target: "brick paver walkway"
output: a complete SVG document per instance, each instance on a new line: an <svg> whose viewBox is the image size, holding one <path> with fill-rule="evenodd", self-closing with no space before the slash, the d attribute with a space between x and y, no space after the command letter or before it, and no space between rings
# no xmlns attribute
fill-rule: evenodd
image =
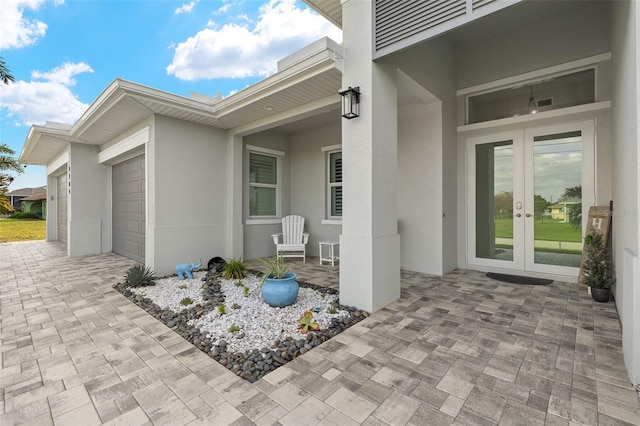
<svg viewBox="0 0 640 426"><path fill-rule="evenodd" d="M134 262L113 254L67 258L59 242L40 242L0 244L0 388L0 424L67 425L111 424L116 425L162 424L249 425L421 425L454 424L479 425L557 425L611 425L640 424L640 400L628 382L621 351L621 332L614 304L594 304L583 288L559 282L549 286L520 286L491 281L478 272L456 271L441 278L415 273L403 273L402 299L252 384L238 378L111 288ZM294 266L317 280L322 272L314 261ZM338 267L324 269L336 280Z"/></svg>

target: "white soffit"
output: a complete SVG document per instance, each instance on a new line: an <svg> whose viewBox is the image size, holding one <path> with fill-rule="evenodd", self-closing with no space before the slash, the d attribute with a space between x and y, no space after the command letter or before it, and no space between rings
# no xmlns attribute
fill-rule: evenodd
<svg viewBox="0 0 640 426"><path fill-rule="evenodd" d="M328 20L339 28L342 28L342 0L303 0L303 2L313 9L319 14Z"/></svg>

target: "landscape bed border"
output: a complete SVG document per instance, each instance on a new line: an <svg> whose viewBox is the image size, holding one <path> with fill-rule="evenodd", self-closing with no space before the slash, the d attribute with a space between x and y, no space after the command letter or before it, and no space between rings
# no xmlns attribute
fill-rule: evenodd
<svg viewBox="0 0 640 426"><path fill-rule="evenodd" d="M335 305L337 309L348 311L348 315L341 318L334 318L326 329L311 331L302 339L287 338L274 341L270 347L256 348L242 352L231 353L226 351L227 344L224 339L215 344L207 336L208 332L201 332L197 327L189 325L189 321L200 318L225 303L225 296L218 281L219 275L215 270L209 270L201 281L203 302L194 306L177 312L162 308L149 299L133 292L123 283L119 282L113 286L114 289L179 335L184 339L238 376L252 383L313 348L327 341L369 316L368 312L350 306L340 305L338 300ZM338 290L303 281L298 281L300 287L309 288L325 294L339 295ZM250 275L262 276L261 272L249 270Z"/></svg>

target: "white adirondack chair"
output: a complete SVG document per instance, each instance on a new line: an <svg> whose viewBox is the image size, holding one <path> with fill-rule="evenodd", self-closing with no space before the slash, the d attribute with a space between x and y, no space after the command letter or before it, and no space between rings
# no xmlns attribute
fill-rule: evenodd
<svg viewBox="0 0 640 426"><path fill-rule="evenodd" d="M272 234L273 241L276 246L276 252L277 256L288 257L301 257L306 264L306 246L309 237L309 233L304 232L304 217L297 215L290 215L282 218L282 232L277 234ZM282 235L282 241L279 240Z"/></svg>

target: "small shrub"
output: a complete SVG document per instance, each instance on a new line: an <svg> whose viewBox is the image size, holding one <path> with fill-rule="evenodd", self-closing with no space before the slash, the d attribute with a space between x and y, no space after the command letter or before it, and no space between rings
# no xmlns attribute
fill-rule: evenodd
<svg viewBox="0 0 640 426"><path fill-rule="evenodd" d="M180 302L181 305L185 306L189 305L193 303L193 300L191 298L187 297L184 297Z"/></svg>
<svg viewBox="0 0 640 426"><path fill-rule="evenodd" d="M218 306L218 311L220 314L221 315L225 315L226 313L226 308L224 304L222 304Z"/></svg>
<svg viewBox="0 0 640 426"><path fill-rule="evenodd" d="M337 310L335 306L330 306L327 310L329 314L336 314L337 312Z"/></svg>
<svg viewBox="0 0 640 426"><path fill-rule="evenodd" d="M249 287L247 287L245 286L243 290L244 296L247 297L248 297L249 293Z"/></svg>
<svg viewBox="0 0 640 426"><path fill-rule="evenodd" d="M238 304L237 303L233 303L231 306L232 309L236 310L241 308L242 307Z"/></svg>
<svg viewBox="0 0 640 426"><path fill-rule="evenodd" d="M229 332L234 333L240 331L240 327L235 324L232 324L229 329Z"/></svg>
<svg viewBox="0 0 640 426"><path fill-rule="evenodd" d="M128 270L125 279L124 287L134 287L151 286L156 284L156 278L154 274L150 268L145 267L142 265L135 265Z"/></svg>
<svg viewBox="0 0 640 426"><path fill-rule="evenodd" d="M13 213L10 217L12 219L39 219L38 215L36 213L26 212L15 212L17 213Z"/></svg>
<svg viewBox="0 0 640 426"><path fill-rule="evenodd" d="M247 265L243 260L242 255L238 258L233 258L227 261L222 272L223 278L228 279L233 279L240 280L246 277L248 272Z"/></svg>

